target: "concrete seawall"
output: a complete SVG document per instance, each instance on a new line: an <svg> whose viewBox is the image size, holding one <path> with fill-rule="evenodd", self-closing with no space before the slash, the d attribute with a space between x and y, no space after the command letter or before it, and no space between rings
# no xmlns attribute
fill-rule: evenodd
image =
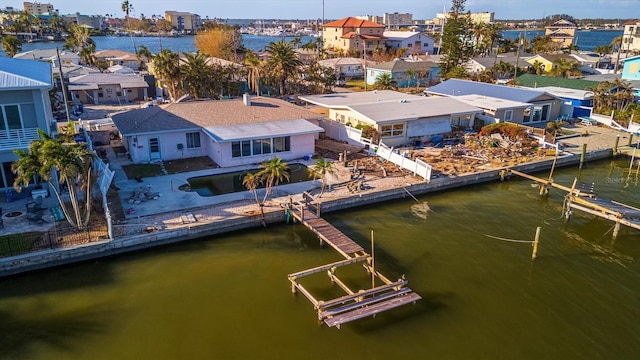
<svg viewBox="0 0 640 360"><path fill-rule="evenodd" d="M8 276L31 271L125 253L163 245L246 229L262 227L260 214L250 216L233 216L211 223L194 223L189 226L173 230L158 231L120 238L110 241L96 242L74 247L36 252L0 259L0 277ZM348 197L332 199L323 199L321 207L322 212L338 211L381 202L406 198L415 195L423 194L498 180L501 168L460 176L434 179L429 183L421 183L377 191L373 190ZM554 159L540 161L514 166L513 169L527 173L550 170ZM612 149L587 152L584 161L591 161L610 158L614 155ZM561 167L571 166L579 164L580 154L574 154L559 157L556 166ZM272 210L265 213L267 223L279 223L286 221L284 211Z"/></svg>

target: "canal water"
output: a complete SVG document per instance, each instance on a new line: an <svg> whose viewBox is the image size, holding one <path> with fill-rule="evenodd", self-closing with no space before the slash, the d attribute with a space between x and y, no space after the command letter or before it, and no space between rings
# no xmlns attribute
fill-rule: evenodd
<svg viewBox="0 0 640 360"><path fill-rule="evenodd" d="M325 214L328 220L368 249L371 229L376 237L376 268L394 280L405 274L410 286L424 298L415 305L410 305L334 329L318 324L312 305L301 295L291 295L287 274L341 259L331 248L320 248L316 237L300 225L277 225L110 258L0 280L0 357L13 359L423 359L631 359L640 356L640 292L640 233L624 228L615 243L611 240L612 223L576 212L567 224L562 219L563 195L558 189L542 200L529 180L513 179L418 197L344 212ZM580 173L576 167L556 171L555 181L569 186L577 175L580 181L593 183L600 196L640 207L640 190L635 173L628 177L628 159L588 163ZM322 273L303 282L319 298L338 294ZM367 284L367 275L360 266L336 271L349 283ZM532 241L537 227L542 227L537 261L531 263Z"/></svg>

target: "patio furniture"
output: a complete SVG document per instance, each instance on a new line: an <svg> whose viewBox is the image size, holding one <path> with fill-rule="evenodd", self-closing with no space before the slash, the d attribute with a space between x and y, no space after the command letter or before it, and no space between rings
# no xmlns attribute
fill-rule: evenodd
<svg viewBox="0 0 640 360"><path fill-rule="evenodd" d="M26 214L27 220L31 223L35 223L39 224L46 223L46 219L45 221L43 217L44 215L44 210L38 210L40 211L32 212L27 212Z"/></svg>

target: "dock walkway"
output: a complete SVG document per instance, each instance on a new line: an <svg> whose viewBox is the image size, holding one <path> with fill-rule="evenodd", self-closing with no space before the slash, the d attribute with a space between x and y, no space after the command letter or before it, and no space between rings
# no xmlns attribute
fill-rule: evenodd
<svg viewBox="0 0 640 360"><path fill-rule="evenodd" d="M321 244L328 244L345 258L344 260L312 268L288 275L292 288L293 294L299 292L309 299L317 312L319 321L323 321L327 326L340 328L341 324L371 316L406 304L413 303L422 298L407 287L408 281L403 277L397 281L393 282L375 269L374 257L366 253L364 249L343 233L325 220L320 217L320 204L314 201L310 194L304 193L303 198L303 203L290 202L286 210L289 215L318 235ZM299 278L326 271L330 280L345 291L346 295L326 301L316 299L298 280ZM336 272L338 268L361 262L366 270L371 276L372 288L354 291L337 277ZM375 286L377 278L383 285Z"/></svg>

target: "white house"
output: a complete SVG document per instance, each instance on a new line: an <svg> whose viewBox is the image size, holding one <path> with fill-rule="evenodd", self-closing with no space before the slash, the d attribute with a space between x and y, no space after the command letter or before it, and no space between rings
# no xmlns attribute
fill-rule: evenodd
<svg viewBox="0 0 640 360"><path fill-rule="evenodd" d="M416 55L433 54L434 48L435 40L425 33L409 31L384 31L382 35L386 38L386 45L395 50L403 48L408 49L405 55Z"/></svg>
<svg viewBox="0 0 640 360"><path fill-rule="evenodd" d="M131 101L144 101L148 96L149 84L145 81L143 77L135 74L105 73L91 73L75 77L69 78L68 90L71 92L74 102L99 104L110 103L128 103Z"/></svg>
<svg viewBox="0 0 640 360"><path fill-rule="evenodd" d="M453 126L472 127L476 115L481 114L483 110L452 98L444 98L416 96L388 90L366 92L300 96L302 100L328 109L329 119L344 124L352 126L365 125L374 127L380 136L382 142L390 146L397 146L415 143L417 141L428 141L432 136L450 133Z"/></svg>
<svg viewBox="0 0 640 360"><path fill-rule="evenodd" d="M12 188L15 176L11 170L11 163L18 159L12 150L17 149L27 150L32 141L39 138L37 131L39 129L50 135L56 131L48 92L53 86L51 64L47 62L0 57L0 184L0 188Z"/></svg>
<svg viewBox="0 0 640 360"><path fill-rule="evenodd" d="M316 125L324 116L278 99L257 97L251 98L246 94L242 100L213 100L182 102L167 105L135 110L114 115L113 120L134 163L142 163L204 156L208 156L221 167L225 167L254 164L276 157L286 160L300 159L315 152L315 140L323 129Z"/></svg>
<svg viewBox="0 0 640 360"><path fill-rule="evenodd" d="M332 68L335 70L336 76L340 77L341 76L353 78L364 78L364 60L359 58L347 57L338 57L336 58L321 60L320 59L319 64L323 66Z"/></svg>

